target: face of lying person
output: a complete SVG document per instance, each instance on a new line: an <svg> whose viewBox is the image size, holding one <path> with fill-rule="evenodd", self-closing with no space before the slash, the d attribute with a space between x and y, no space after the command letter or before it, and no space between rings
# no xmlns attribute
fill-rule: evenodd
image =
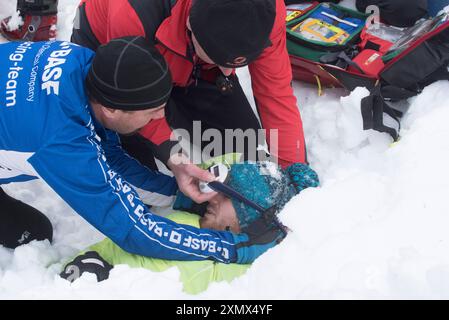
<svg viewBox="0 0 449 320"><path fill-rule="evenodd" d="M208 205L206 214L200 219L200 227L203 228L219 230L226 230L228 226L231 232L235 233L240 233L240 228L236 211L231 200L223 195L219 193L215 197L210 200Z"/></svg>

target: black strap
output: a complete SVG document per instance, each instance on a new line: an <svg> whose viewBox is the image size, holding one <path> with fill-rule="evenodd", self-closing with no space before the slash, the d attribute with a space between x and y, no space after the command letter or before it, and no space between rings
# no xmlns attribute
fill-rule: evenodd
<svg viewBox="0 0 449 320"><path fill-rule="evenodd" d="M370 96L363 98L361 104L361 108L363 123L363 129L366 130L372 129L380 132L387 133L396 141L399 139L400 123L399 117L403 115L401 112L389 106L384 99L381 93L381 86L379 85L374 87L372 91ZM384 117L384 113L390 116L393 120L397 122L398 126L398 131L394 128L386 126L383 121Z"/></svg>
<svg viewBox="0 0 449 320"><path fill-rule="evenodd" d="M398 140L400 128L400 119L403 115L403 112L390 106L387 101L398 101L410 98L419 94L421 90L421 86L417 86L416 90L406 89L391 85L376 85L371 91L370 96L363 98L361 104L361 110L363 122L363 129L366 130L372 129L381 132L387 133L396 141ZM440 80L449 80L449 71L446 65L438 70L429 77L434 82ZM383 124L384 114L388 115L398 123L398 130Z"/></svg>
<svg viewBox="0 0 449 320"><path fill-rule="evenodd" d="M381 47L381 45L373 42L369 40L368 40L364 48L365 49L371 49L375 51L380 51Z"/></svg>
<svg viewBox="0 0 449 320"><path fill-rule="evenodd" d="M348 66L351 66L357 69L361 74L365 74L365 72L361 69L359 65L357 65L345 51L340 52L331 53L323 55L320 59L320 62L326 64L330 64L335 65L343 69L347 69Z"/></svg>
<svg viewBox="0 0 449 320"><path fill-rule="evenodd" d="M338 58L342 60L349 66L351 66L355 68L361 72L363 74L365 74L365 72L361 69L359 65L358 65L350 58L346 52L342 51L338 56Z"/></svg>
<svg viewBox="0 0 449 320"><path fill-rule="evenodd" d="M213 181L208 183L208 186L214 190L214 191L223 193L225 195L231 199L235 199L253 208L261 213L263 213L268 210L267 209L254 202L250 200L240 193L232 188L230 186L218 181Z"/></svg>
<svg viewBox="0 0 449 320"><path fill-rule="evenodd" d="M397 101L410 98L420 93L420 90L414 90L416 91L409 90L395 86L391 85L385 85L380 88L380 90L381 96L385 99L387 99L393 101Z"/></svg>

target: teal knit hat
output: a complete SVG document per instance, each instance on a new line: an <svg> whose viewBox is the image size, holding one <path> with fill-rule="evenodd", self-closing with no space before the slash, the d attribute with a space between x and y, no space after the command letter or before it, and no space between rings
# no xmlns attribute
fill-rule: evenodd
<svg viewBox="0 0 449 320"><path fill-rule="evenodd" d="M307 165L297 163L289 167L285 171L272 162L245 162L231 165L231 169L226 184L250 200L267 209L276 206L278 213L292 197L307 187L317 187L319 183L317 174ZM260 217L261 213L236 199L232 199L233 204L238 216L240 227L245 228L252 222Z"/></svg>

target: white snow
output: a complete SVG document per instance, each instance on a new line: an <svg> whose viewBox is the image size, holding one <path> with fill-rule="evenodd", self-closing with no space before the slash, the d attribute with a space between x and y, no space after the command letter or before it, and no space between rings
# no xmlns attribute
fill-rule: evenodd
<svg viewBox="0 0 449 320"><path fill-rule="evenodd" d="M24 298L41 299L97 298L175 299L180 298L237 299L386 298L449 298L449 205L447 196L449 192L449 125L449 81L432 84L418 97L410 99L411 107L402 122L402 140L392 146L390 138L384 134L363 130L360 115L360 99L369 93L361 87L349 94L339 89L326 89L324 96L318 97L316 87L296 82L294 87L301 111L308 145L309 160L320 176L321 188L308 189L293 199L281 214L281 220L293 230L284 242L257 260L247 274L230 283L215 283L205 292L197 296L188 296L182 292L177 270L173 269L160 273L120 266L114 269L108 281L97 283L92 276L84 276L73 284L59 278L58 273L64 261L83 248L98 241L102 236L85 222L43 183L38 181L8 185L5 189L11 194L35 206L48 215L55 228L55 240L52 246L47 242L35 242L21 247L13 251L0 247L0 299ZM66 40L69 36L77 0L60 0L59 27L59 38ZM0 0L0 18L13 14L15 9L12 0ZM250 87L247 71L243 70L238 73L248 91ZM352 6L353 0L344 0L345 4Z"/></svg>

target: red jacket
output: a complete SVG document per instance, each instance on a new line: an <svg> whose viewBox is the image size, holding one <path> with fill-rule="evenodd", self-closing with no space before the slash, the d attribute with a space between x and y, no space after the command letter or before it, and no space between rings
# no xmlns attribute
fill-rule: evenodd
<svg viewBox="0 0 449 320"><path fill-rule="evenodd" d="M284 0L276 0L276 10L277 14L270 40L272 45L264 50L260 57L249 65L253 91L260 115L263 127L267 132L267 137L271 153L278 156L280 164L284 167L292 163L306 161L305 146L302 122L297 106L297 102L291 86L292 74L289 57L286 48L285 7ZM86 5L86 13L91 29L100 43L105 43L114 38L139 35L156 40L157 47L166 60L170 68L175 86L187 86L190 82L194 64L188 53L188 48L190 41L187 32L186 22L191 8L191 0L177 0L175 5L171 9L171 14L152 30L142 24L142 10L136 10L129 0L82 0ZM170 138L171 131L165 119L151 121L141 132L142 135L157 145L162 143ZM278 129L278 151L270 144L270 129ZM135 1L134 6L143 4Z"/></svg>

